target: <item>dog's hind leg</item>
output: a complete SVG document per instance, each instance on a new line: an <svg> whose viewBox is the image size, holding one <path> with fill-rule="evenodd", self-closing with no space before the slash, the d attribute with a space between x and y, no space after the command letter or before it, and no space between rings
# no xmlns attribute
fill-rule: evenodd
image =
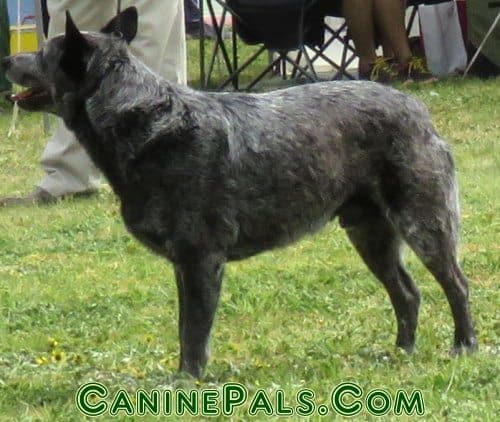
<svg viewBox="0 0 500 422"><path fill-rule="evenodd" d="M403 266L401 259L400 250L402 243L401 239L390 222L383 216L373 204L367 207L364 203L362 210L369 210L369 215L364 219L360 208L355 204L351 206L344 206L339 214L341 225L345 228L347 235L367 266L386 288L396 314L398 329L396 345L411 353L414 348L420 298L418 290Z"/></svg>
<svg viewBox="0 0 500 422"><path fill-rule="evenodd" d="M395 219L405 240L440 284L446 294L453 316L455 328L453 353L460 353L463 348L469 351L477 350L477 343L470 311L468 297L468 282L461 270L456 257L456 239L457 215L451 212L444 207L436 206L435 202L420 197L421 202L417 207L403 210L399 213L402 218Z"/></svg>
<svg viewBox="0 0 500 422"><path fill-rule="evenodd" d="M392 182L386 186L385 196L389 210L388 215L400 234L443 288L452 311L455 326L454 343L454 352L459 352L464 348L470 352L478 348L468 301L468 283L459 266L456 254L458 238L459 213L457 189L452 158L448 150L436 142L435 150L413 162L392 175Z"/></svg>
<svg viewBox="0 0 500 422"><path fill-rule="evenodd" d="M213 254L203 256L195 252L175 263L175 270L179 301L179 328L180 350L180 361L179 370L186 372L197 378L201 377L209 356L209 338L219 298L225 261L221 256Z"/></svg>

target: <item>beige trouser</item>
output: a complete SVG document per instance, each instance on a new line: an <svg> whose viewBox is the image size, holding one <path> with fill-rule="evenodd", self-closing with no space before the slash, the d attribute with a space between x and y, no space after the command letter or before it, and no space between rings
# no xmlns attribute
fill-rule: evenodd
<svg viewBox="0 0 500 422"><path fill-rule="evenodd" d="M132 52L152 69L170 81L186 84L186 53L183 0L122 0L122 9L132 5L137 6L139 17L138 35L130 45ZM59 196L96 189L100 182L100 174L84 150L65 126L59 119L54 135L48 142L41 158L41 164L47 175L37 185L55 196ZM117 2L113 0L48 0L48 8L51 18L49 28L49 37L63 33L65 26L65 11L69 10L77 26L82 30L96 31L103 27L116 13Z"/></svg>

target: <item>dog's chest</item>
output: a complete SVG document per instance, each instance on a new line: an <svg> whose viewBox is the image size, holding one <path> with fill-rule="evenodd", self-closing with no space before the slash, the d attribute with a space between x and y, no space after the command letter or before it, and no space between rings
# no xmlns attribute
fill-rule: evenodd
<svg viewBox="0 0 500 422"><path fill-rule="evenodd" d="M227 243L233 243L234 229L227 224L219 212L207 207L203 207L192 201L181 200L174 195L170 196L166 194L159 197L151 197L143 195L134 200L122 200L122 215L127 229L141 242L155 252L175 262L184 249L189 246L213 250L222 250Z"/></svg>
<svg viewBox="0 0 500 422"><path fill-rule="evenodd" d="M160 208L154 205L153 201L148 196L136 197L132 197L122 198L121 211L124 222L130 233L146 246L155 252L164 255L171 259L169 248L173 234L172 225L164 216L169 214L165 207Z"/></svg>

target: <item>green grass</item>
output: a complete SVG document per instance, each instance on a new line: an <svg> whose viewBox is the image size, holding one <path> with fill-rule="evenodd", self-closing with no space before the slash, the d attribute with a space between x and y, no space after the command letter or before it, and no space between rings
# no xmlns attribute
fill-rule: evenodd
<svg viewBox="0 0 500 422"><path fill-rule="evenodd" d="M452 340L452 319L442 291L411 253L407 255L409 269L420 287L423 296L416 352L410 357L393 349L396 328L393 313L386 293L361 262L336 223L293 246L228 266L212 340L212 355L204 382L184 384L185 389L219 387L226 381L239 381L253 393L261 387L271 392L283 389L290 405L294 405L294 394L303 387L315 390L317 403L328 402L332 389L342 381L353 381L366 390L381 388L391 391L421 389L427 409L424 420L477 421L497 420L500 408L499 367L500 182L498 145L500 138L500 81L450 80L431 86L405 88L427 104L442 135L450 141L457 161L463 219L462 224L461 264L471 280L471 300L481 349L476 355L453 359L447 354ZM126 232L120 219L117 201L108 189L103 189L96 198L65 201L55 206L0 209L0 420L81 420L73 402L78 386L91 380L103 382L113 393L122 387L132 392L138 388L174 388L178 354L177 329L177 296L171 266L149 252ZM45 143L40 116L21 113L16 135L7 138L11 115L7 106L0 115L0 194L26 193L41 176L38 160ZM232 417L238 420L250 419L245 408ZM190 78L194 80L196 60L192 59ZM376 419L363 410L358 419ZM190 57L196 52L191 42Z"/></svg>

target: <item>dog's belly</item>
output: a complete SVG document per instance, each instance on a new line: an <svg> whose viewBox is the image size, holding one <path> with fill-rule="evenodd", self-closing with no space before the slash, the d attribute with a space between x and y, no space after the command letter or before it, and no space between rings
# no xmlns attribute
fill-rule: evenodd
<svg viewBox="0 0 500 422"><path fill-rule="evenodd" d="M233 216L237 230L236 241L228 247L228 258L233 259L241 259L269 249L280 247L292 243L307 234L318 230L334 217L336 211L350 194L356 183L352 180L347 183L342 160L338 159L340 154L323 139L315 138L308 138L304 136L293 145L292 141L277 139L272 143L273 148L256 152L244 152L239 159L237 169L233 172L229 172L228 192L226 196L228 208L234 210ZM302 145L307 139L308 145Z"/></svg>
<svg viewBox="0 0 500 422"><path fill-rule="evenodd" d="M284 225L274 226L264 233L260 233L247 235L246 234L239 236L236 244L226 251L228 260L241 260L260 253L269 250L285 246L298 240L306 234L315 232L323 227L331 218L326 216L321 221L317 221L313 224L310 224L306 227L294 228Z"/></svg>
<svg viewBox="0 0 500 422"><path fill-rule="evenodd" d="M238 214L238 234L235 243L228 248L227 253L228 260L239 260L268 250L285 246L298 240L305 235L318 231L334 218L339 205L337 201L327 204L313 204L303 203L301 207L296 207L286 202L281 210L274 209L274 213L257 210L253 213Z"/></svg>

